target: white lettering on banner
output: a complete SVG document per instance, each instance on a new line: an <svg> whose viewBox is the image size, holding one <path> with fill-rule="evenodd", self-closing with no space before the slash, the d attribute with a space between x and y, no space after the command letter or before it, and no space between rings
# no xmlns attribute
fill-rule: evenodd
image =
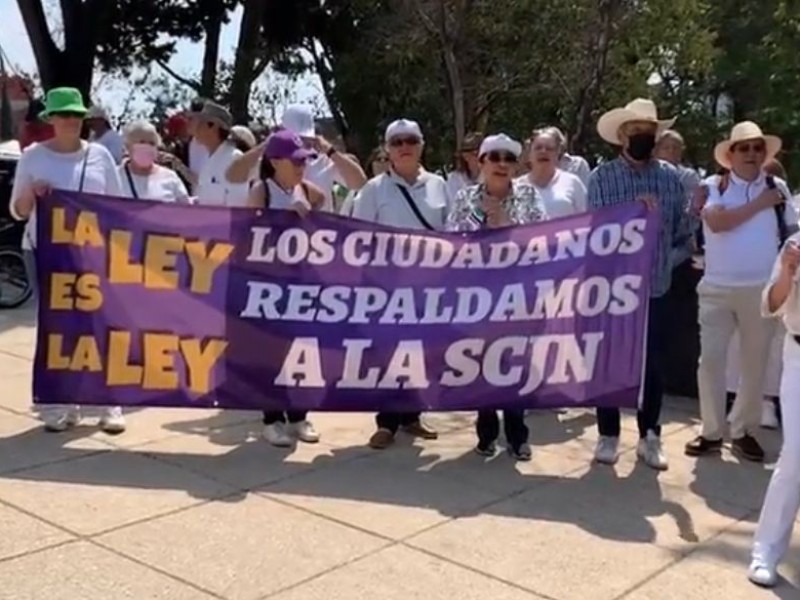
<svg viewBox="0 0 800 600"><path fill-rule="evenodd" d="M398 287L389 291L376 287L321 286L317 285L289 284L283 289L279 284L254 281L248 282L248 298L239 316L249 318L304 322L398 325L435 324L472 324L482 322L516 322L552 319L571 319L575 317L594 317L606 312L613 316L627 315L638 309L640 304L638 293L642 285L642 276L626 274L613 279L595 275L586 279L538 280L530 284L510 283L494 291L483 287L425 288Z"/></svg>
<svg viewBox="0 0 800 600"><path fill-rule="evenodd" d="M251 230L252 235L250 251L246 259L248 262L279 263L294 265L304 262L314 265L323 265L330 264L336 257L335 243L338 238L338 232L334 230L317 230L310 234L301 228L293 228L282 231L275 242L274 246L270 245L271 228L254 226Z"/></svg>
<svg viewBox="0 0 800 600"><path fill-rule="evenodd" d="M398 343L382 376L380 367L370 367L362 377L365 352L374 346L372 340L366 339L347 339L342 341L346 352L341 377L334 387L352 389L426 389L430 384L426 373L424 348L422 340L403 340Z"/></svg>
<svg viewBox="0 0 800 600"><path fill-rule="evenodd" d="M316 338L294 338L279 373L274 380L274 385L288 387L314 387L321 388L325 387L325 380L323 379L319 343Z"/></svg>

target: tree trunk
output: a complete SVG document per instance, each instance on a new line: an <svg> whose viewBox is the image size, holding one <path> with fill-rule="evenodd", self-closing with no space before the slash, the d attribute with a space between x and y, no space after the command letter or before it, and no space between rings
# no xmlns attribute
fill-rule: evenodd
<svg viewBox="0 0 800 600"><path fill-rule="evenodd" d="M54 42L49 32L44 11L41 0L16 0L33 50L43 88L47 90L55 86L59 68L59 57L61 52Z"/></svg>
<svg viewBox="0 0 800 600"><path fill-rule="evenodd" d="M204 25L205 35L205 40L201 78L199 93L202 97L212 98L215 96L218 64L219 47L222 23L225 12L225 8L222 2L220 2L218 11L211 15Z"/></svg>
<svg viewBox="0 0 800 600"><path fill-rule="evenodd" d="M235 60L230 92L230 108L235 121L243 123L249 119L248 106L252 84L258 73L253 73L259 48L260 34L260 25L263 19L265 6L263 0L245 0Z"/></svg>

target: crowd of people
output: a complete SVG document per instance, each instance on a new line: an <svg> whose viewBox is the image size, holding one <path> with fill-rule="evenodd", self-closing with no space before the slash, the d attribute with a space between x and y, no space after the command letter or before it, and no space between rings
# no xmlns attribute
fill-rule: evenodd
<svg viewBox="0 0 800 600"><path fill-rule="evenodd" d="M211 101L199 100L184 113L169 118L162 131L147 121L134 121L117 134L102 107L87 108L77 89L59 88L48 91L40 117L51 130L26 148L18 164L10 205L12 216L28 222L24 243L30 270L35 273L35 201L53 187L156 202L293 210L302 218L312 211L331 211L372 223L417 230L465 232L527 224L639 201L658 212L658 240L651 278L642 402L637 416L639 433L637 456L654 470L669 468L661 442L664 351L671 334L668 296L675 269L689 262L703 273L698 289L701 356L697 373L702 431L684 447L686 455L698 457L721 452L726 433L730 435L732 451L747 461L764 462L764 452L757 439L758 426L777 427L781 415L784 442L759 521L749 578L758 585L773 586L800 504L800 419L795 421L800 379L800 325L798 216L778 160L782 141L750 121L736 124L713 153L720 171L705 178L681 162L685 144L672 119L660 119L654 102L640 98L600 116L596 130L603 140L617 149L617 156L592 169L584 158L568 154L565 135L554 126L537 129L523 143L504 133L469 133L458 147L452 171L443 178L423 166L424 133L417 122L403 117L386 126L383 143L372 152L365 166L317 133L312 111L303 105L288 106L279 125L261 141L246 127L235 124L227 108ZM419 414L383 411L375 415L375 430L367 444L377 450L390 448L399 432L432 441L439 435ZM264 438L275 447L321 439L306 412L264 412ZM507 452L516 460L531 460L530 433L523 408L509 407L501 412ZM597 411L599 438L594 457L599 464L614 464L619 457L620 411L604 408ZM496 410L480 410L476 420L477 454L495 456L502 421ZM79 407L47 405L42 414L47 432L61 432L75 425L80 417ZM99 426L108 433L122 433L126 422L119 406L104 409Z"/></svg>

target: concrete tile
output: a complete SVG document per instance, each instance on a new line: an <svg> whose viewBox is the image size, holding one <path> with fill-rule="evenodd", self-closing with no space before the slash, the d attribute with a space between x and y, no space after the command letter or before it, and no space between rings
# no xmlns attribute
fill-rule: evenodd
<svg viewBox="0 0 800 600"><path fill-rule="evenodd" d="M658 571L732 523L731 518L711 511L703 501L682 490L662 486L647 472L619 480L613 470L595 468L576 479L563 479L547 486L541 486L509 500L484 508L484 514L456 520L413 537L407 543L553 598L576 598L611 599ZM580 577L553 577L553 573L572 573L580 564Z"/></svg>
<svg viewBox="0 0 800 600"><path fill-rule="evenodd" d="M80 428L59 434L46 433L41 424L32 416L24 416L1 411L0 416L0 474L54 462L83 457L93 453L108 451L110 447L98 440L86 437L86 429ZM0 478L0 491L3 484Z"/></svg>
<svg viewBox="0 0 800 600"><path fill-rule="evenodd" d="M74 539L72 536L35 518L29 516L4 504L0 504L0 553L0 560L37 550Z"/></svg>
<svg viewBox="0 0 800 600"><path fill-rule="evenodd" d="M385 541L256 495L250 495L239 503L213 502L155 520L119 530L98 538L99 543L184 579L189 580L230 600L254 600L374 551L383 546Z"/></svg>
<svg viewBox="0 0 800 600"><path fill-rule="evenodd" d="M261 439L261 423L247 423L216 430L207 431L205 435L178 435L137 447L136 451L193 471L240 489L248 489L321 468L328 468L333 464L350 460L370 452L369 448L361 447L346 449L333 448L325 443L315 444L297 444L293 449L276 449Z"/></svg>
<svg viewBox="0 0 800 600"><path fill-rule="evenodd" d="M504 495L436 475L432 472L421 471L395 464L378 456L359 459L277 482L261 488L260 492L299 507L395 539L400 539L453 517L471 513L486 504L501 499Z"/></svg>
<svg viewBox="0 0 800 600"><path fill-rule="evenodd" d="M622 597L622 600L772 600L778 598L800 598L800 590L786 583L773 591L765 590L751 584L746 578L746 567L731 569L698 560L692 557L688 557L669 568L632 592Z"/></svg>
<svg viewBox="0 0 800 600"><path fill-rule="evenodd" d="M32 374L29 367L28 372L12 372L7 375L0 375L0 381L2 381L2 393L0 393L0 408L19 414L26 415L32 415L39 411L32 403ZM4 358L0 354L0 364L4 365L11 363L12 366L18 363L23 363L30 366L30 363L21 359Z"/></svg>
<svg viewBox="0 0 800 600"><path fill-rule="evenodd" d="M78 542L0 563L0 596L5 600L104 600L117 599L156 600L210 600L214 597L87 542Z"/></svg>
<svg viewBox="0 0 800 600"><path fill-rule="evenodd" d="M372 600L376 598L383 600L452 600L455 596L460 600L484 600L489 597L505 600L535 600L540 597L469 570L402 546L395 546L325 574L311 581L274 596L269 600L304 600L315 599L336 600Z"/></svg>
<svg viewBox="0 0 800 600"><path fill-rule="evenodd" d="M10 503L79 534L90 535L139 520L152 517L205 500L218 498L235 491L229 487L168 464L149 458L122 451L114 451L101 454L13 473L0 481L0 497Z"/></svg>

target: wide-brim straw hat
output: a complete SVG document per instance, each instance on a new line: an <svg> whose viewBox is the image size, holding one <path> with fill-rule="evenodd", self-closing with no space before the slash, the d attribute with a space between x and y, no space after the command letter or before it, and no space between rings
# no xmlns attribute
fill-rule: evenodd
<svg viewBox="0 0 800 600"><path fill-rule="evenodd" d="M765 143L766 151L765 163L775 158L782 148L782 139L773 135L765 135L759 126L755 123L751 121L745 121L737 124L732 128L729 138L716 145L714 152L714 156L717 163L728 170L732 168L730 157L732 147L736 144L742 142L762 139Z"/></svg>
<svg viewBox="0 0 800 600"><path fill-rule="evenodd" d="M670 128L674 125L676 119L659 119L655 103L650 99L637 98L622 108L615 108L602 115L598 121L597 130L601 138L614 145L622 145L619 135L620 128L625 124L631 122L646 122L656 124L657 128L657 135Z"/></svg>

